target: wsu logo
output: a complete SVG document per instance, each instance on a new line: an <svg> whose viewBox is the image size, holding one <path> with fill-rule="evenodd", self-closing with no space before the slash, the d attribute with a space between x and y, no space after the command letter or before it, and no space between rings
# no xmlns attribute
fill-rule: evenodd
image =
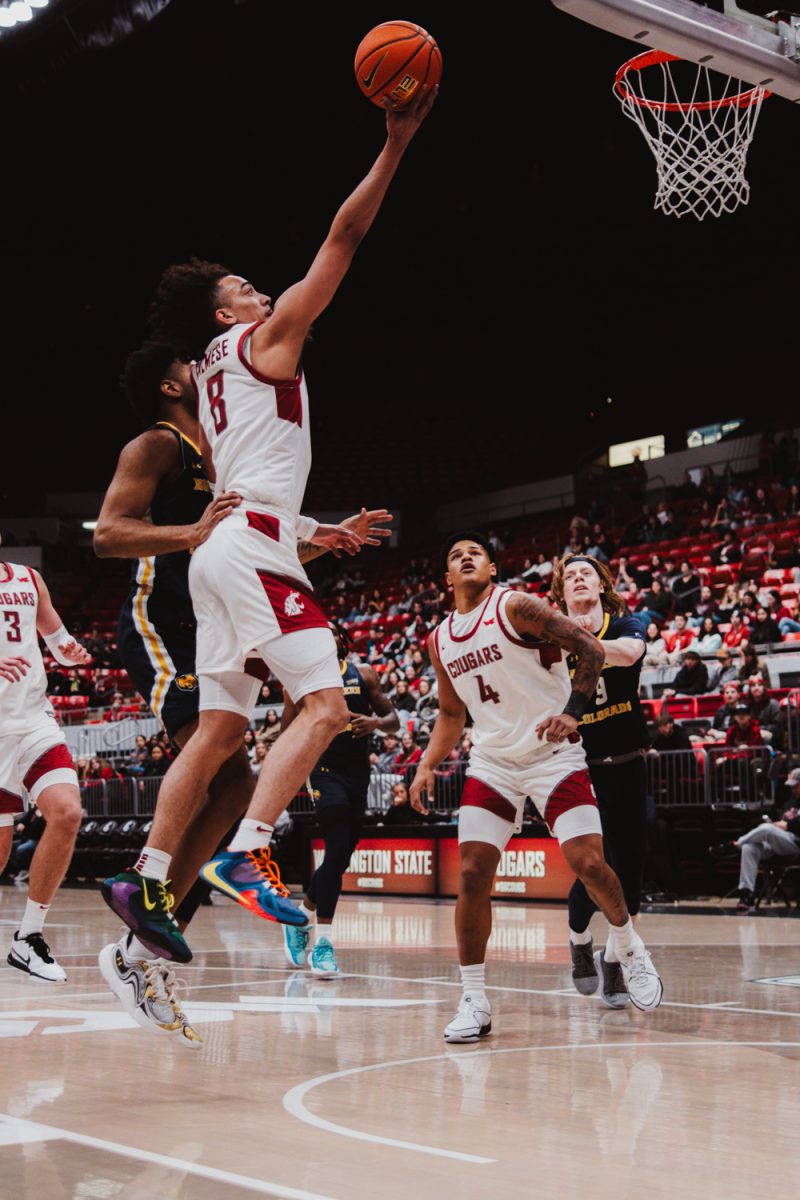
<svg viewBox="0 0 800 1200"><path fill-rule="evenodd" d="M299 616L304 610L304 605L300 598L300 593L296 591L291 591L287 596L284 603L284 612L288 617Z"/></svg>

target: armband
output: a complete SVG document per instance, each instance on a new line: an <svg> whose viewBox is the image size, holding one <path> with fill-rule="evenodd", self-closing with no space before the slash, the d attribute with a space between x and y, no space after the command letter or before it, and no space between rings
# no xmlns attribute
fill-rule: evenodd
<svg viewBox="0 0 800 1200"><path fill-rule="evenodd" d="M319 526L319 522L312 518L301 515L299 515L296 524L296 531L298 540L310 541Z"/></svg>
<svg viewBox="0 0 800 1200"><path fill-rule="evenodd" d="M579 692L573 690L563 710L564 714L569 716L579 722L584 714L591 706L593 702L593 697L589 697Z"/></svg>
<svg viewBox="0 0 800 1200"><path fill-rule="evenodd" d="M59 646L76 641L73 637L62 624L59 629L48 635L42 635L44 641L53 657L63 665L75 666L73 660L64 656L59 650Z"/></svg>

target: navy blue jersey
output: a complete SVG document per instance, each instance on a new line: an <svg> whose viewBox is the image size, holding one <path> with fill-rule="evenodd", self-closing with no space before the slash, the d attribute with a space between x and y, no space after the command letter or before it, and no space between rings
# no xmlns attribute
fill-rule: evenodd
<svg viewBox="0 0 800 1200"><path fill-rule="evenodd" d="M350 724L331 743L319 761L316 769L325 768L339 772L362 772L369 769L369 737L354 738ZM342 679L345 702L349 711L354 714L371 715L372 709L365 684L356 665L347 661Z"/></svg>
<svg viewBox="0 0 800 1200"><path fill-rule="evenodd" d="M629 753L650 744L646 721L639 702L639 681L643 655L632 666L624 667L605 666L598 682L592 707L584 714L579 727L587 758L592 759ZM606 612L601 629L595 635L602 641L626 637L645 642L645 634L640 621L632 615L612 616ZM573 654L568 659L571 676L574 672L577 659Z"/></svg>
<svg viewBox="0 0 800 1200"><path fill-rule="evenodd" d="M186 550L135 560L132 569L131 591L126 605L131 609L146 603L148 620L161 629L194 628L194 618L188 583L190 552ZM199 448L167 422L159 422L152 428L165 428L171 431L178 441L181 457L181 471L177 478L161 481L152 502L150 516L153 524L161 526L194 524L199 521L212 498L212 489L206 474Z"/></svg>

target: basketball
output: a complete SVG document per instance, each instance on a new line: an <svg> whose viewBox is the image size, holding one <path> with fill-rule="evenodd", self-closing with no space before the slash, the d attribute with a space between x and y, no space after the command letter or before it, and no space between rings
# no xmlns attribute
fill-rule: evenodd
<svg viewBox="0 0 800 1200"><path fill-rule="evenodd" d="M433 37L418 25L405 21L390 21L376 26L362 40L355 55L355 73L359 88L374 104L381 106L384 97L388 95L397 107L404 107L417 93L421 86L439 84L442 70L442 55Z"/></svg>

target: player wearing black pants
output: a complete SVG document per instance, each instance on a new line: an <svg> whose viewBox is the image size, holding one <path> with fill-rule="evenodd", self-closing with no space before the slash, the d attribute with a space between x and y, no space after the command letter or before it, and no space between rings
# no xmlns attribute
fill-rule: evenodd
<svg viewBox="0 0 800 1200"><path fill-rule="evenodd" d="M342 879L360 837L370 779L369 736L372 732L390 733L400 728L398 715L381 689L376 673L364 664L348 661L352 645L346 630L332 622L343 678L344 697L352 718L345 730L334 739L312 772L309 782L325 847L323 860L313 875L301 907L307 914L309 923L305 928L283 925L286 955L292 965L302 967L307 959L312 972L325 978L338 974L333 942L334 916L341 891ZM291 722L298 711L287 696L284 707L282 729Z"/></svg>
<svg viewBox="0 0 800 1200"><path fill-rule="evenodd" d="M554 572L552 591L563 612L597 636L605 648L605 663L592 707L584 715L579 727L601 818L606 859L621 881L629 913L634 916L639 912L646 845L646 775L643 751L649 743L646 723L639 701L639 679L646 638L641 622L627 612L623 599L615 591L607 566L591 556L576 555L564 558ZM585 996L596 992L602 975L601 999L610 1007L622 1007L629 1001L619 964L608 961L603 951L593 952L589 924L597 909L580 880L576 880L568 896L568 907L573 980L578 991Z"/></svg>

